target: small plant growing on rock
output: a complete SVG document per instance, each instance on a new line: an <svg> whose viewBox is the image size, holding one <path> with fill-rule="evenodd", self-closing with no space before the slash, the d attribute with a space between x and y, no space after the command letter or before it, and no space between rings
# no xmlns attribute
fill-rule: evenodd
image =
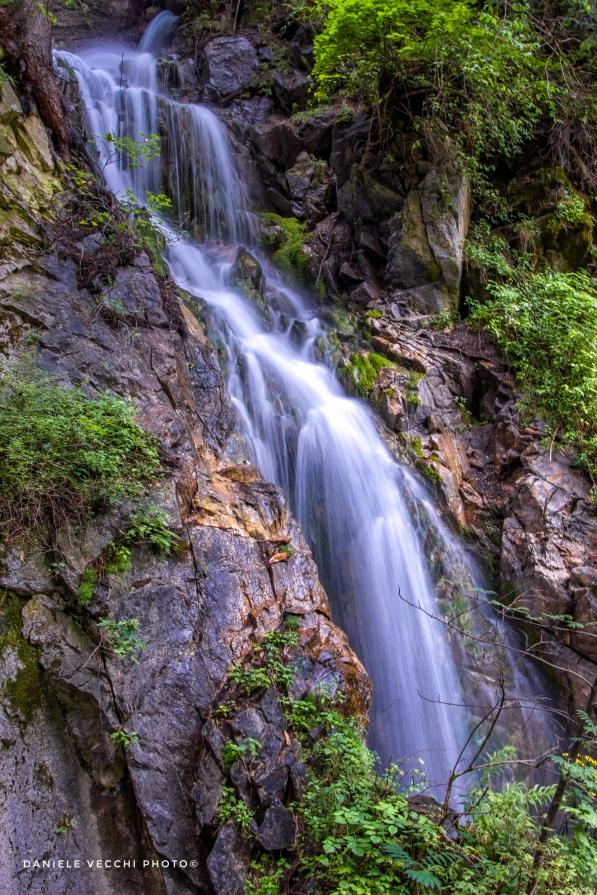
<svg viewBox="0 0 597 895"><path fill-rule="evenodd" d="M79 584L78 597L78 601L81 606L87 606L91 601L94 595L98 577L96 569L92 567L88 567L83 573Z"/></svg>
<svg viewBox="0 0 597 895"><path fill-rule="evenodd" d="M222 760L225 768L229 769L238 761L245 763L253 759L259 754L262 745L260 741L252 737L248 737L239 743L228 742L224 745L222 753Z"/></svg>
<svg viewBox="0 0 597 895"><path fill-rule="evenodd" d="M126 544L147 544L157 553L162 556L171 556L181 547L181 541L177 534L170 528L171 518L159 506L151 505L137 511L132 515L128 526L122 535L122 541Z"/></svg>
<svg viewBox="0 0 597 895"><path fill-rule="evenodd" d="M117 621L109 619L100 619L98 624L103 640L107 645L111 652L119 656L137 661L138 656L146 645L139 635L139 621L136 617Z"/></svg>
<svg viewBox="0 0 597 895"><path fill-rule="evenodd" d="M127 731L122 728L111 734L111 739L116 743L126 749L139 741L139 734L135 731Z"/></svg>

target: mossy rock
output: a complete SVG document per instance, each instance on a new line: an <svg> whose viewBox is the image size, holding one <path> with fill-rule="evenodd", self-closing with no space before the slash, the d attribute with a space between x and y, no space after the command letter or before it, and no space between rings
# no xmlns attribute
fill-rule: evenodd
<svg viewBox="0 0 597 895"><path fill-rule="evenodd" d="M305 250L305 244L310 241L310 236L306 231L306 225L297 219L292 217L287 218L272 212L264 212L260 214L262 222L262 240L264 245L273 251L273 261L282 270L291 276L299 283L305 284L311 280L310 265L311 260L309 255Z"/></svg>
<svg viewBox="0 0 597 895"><path fill-rule="evenodd" d="M22 635L21 601L16 595L5 593L3 598L0 598L0 656L3 657L9 651L14 653L18 667L15 675L4 683L3 690L4 696L24 723L30 722L36 709L41 703L43 683L37 659L37 651Z"/></svg>
<svg viewBox="0 0 597 895"><path fill-rule="evenodd" d="M395 366L391 361L379 354L372 352L360 353L356 352L351 355L349 364L345 368L345 372L351 383L359 395L364 398L369 399L371 396L375 387L380 370L385 367L390 367Z"/></svg>

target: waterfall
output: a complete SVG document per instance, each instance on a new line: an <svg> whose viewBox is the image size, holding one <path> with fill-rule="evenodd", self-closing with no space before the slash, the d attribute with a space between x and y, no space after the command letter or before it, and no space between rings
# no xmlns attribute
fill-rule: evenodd
<svg viewBox="0 0 597 895"><path fill-rule="evenodd" d="M168 238L167 260L175 282L210 307L214 328L226 351L229 391L250 456L266 478L282 486L310 544L336 620L346 632L374 683L369 740L384 762L422 758L431 783L444 784L470 727L459 675L444 626L430 617L438 613L436 594L417 513L430 499L418 481L393 458L379 433L373 414L363 402L347 397L333 372L319 358L316 347L325 331L306 300L262 257L270 303L268 320L252 302L229 284L235 246L249 237L246 191L237 171L225 130L208 108L176 102L159 89L155 53L174 22L170 13L163 13L152 22L138 49L122 46L97 46L78 54L57 52L57 67L76 77L84 106L88 133L93 138L98 166L108 186L119 196L132 189L140 201L162 187L157 160L132 170L124 152L115 152L107 132L139 140L162 129L167 147L170 173L166 184L178 223L199 237L183 236L164 220L159 223ZM434 510L427 514L446 550L458 554L466 565L465 556Z"/></svg>

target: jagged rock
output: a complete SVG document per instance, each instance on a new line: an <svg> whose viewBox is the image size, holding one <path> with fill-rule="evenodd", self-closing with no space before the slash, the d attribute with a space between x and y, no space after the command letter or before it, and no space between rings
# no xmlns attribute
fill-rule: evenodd
<svg viewBox="0 0 597 895"><path fill-rule="evenodd" d="M200 64L204 96L209 103L227 103L252 85L258 69L257 53L252 43L242 36L225 36L215 38L204 46Z"/></svg>
<svg viewBox="0 0 597 895"><path fill-rule="evenodd" d="M281 802L276 802L266 810L263 821L257 828L255 832L256 837L262 846L268 851L277 851L290 848L294 845L296 837L296 823L287 808Z"/></svg>
<svg viewBox="0 0 597 895"><path fill-rule="evenodd" d="M4 79L0 84L0 124L5 125L12 125L17 122L23 113L20 102L8 79Z"/></svg>
<svg viewBox="0 0 597 895"><path fill-rule="evenodd" d="M273 89L274 95L282 108L285 112L290 113L303 107L307 99L308 78L302 71L294 70L288 72L276 69L273 73Z"/></svg>
<svg viewBox="0 0 597 895"><path fill-rule="evenodd" d="M316 113L297 123L296 127L298 135L308 153L324 158L328 158L330 154L332 145L332 134L337 112L332 109Z"/></svg>
<svg viewBox="0 0 597 895"><path fill-rule="evenodd" d="M207 862L210 880L216 895L241 895L245 892L250 856L249 850L245 841L235 824L229 822L221 828Z"/></svg>
<svg viewBox="0 0 597 895"><path fill-rule="evenodd" d="M273 122L262 125L256 125L251 139L256 148L271 161L281 169L286 170L293 165L302 149L301 142L292 126L286 122Z"/></svg>
<svg viewBox="0 0 597 895"><path fill-rule="evenodd" d="M385 184L374 178L363 165L353 165L349 176L337 191L338 210L349 220L356 224L377 222L390 217L402 208L404 201L403 196Z"/></svg>
<svg viewBox="0 0 597 895"><path fill-rule="evenodd" d="M357 164L362 158L366 148L371 126L371 120L366 112L359 112L348 121L335 121L332 133L332 140L330 164L336 175L337 185L340 188L349 176L353 165Z"/></svg>
<svg viewBox="0 0 597 895"><path fill-rule="evenodd" d="M396 213L386 226L386 234L388 249L388 272L396 286L409 291L408 299L414 309L424 313L456 308L459 302L463 265L463 250L470 217L470 192L467 178L463 175L440 175L432 168L418 187L407 194L402 211Z"/></svg>
<svg viewBox="0 0 597 895"><path fill-rule="evenodd" d="M372 302L375 302L379 297L379 292L373 283L369 281L365 281L350 291L350 300L358 304L367 305Z"/></svg>

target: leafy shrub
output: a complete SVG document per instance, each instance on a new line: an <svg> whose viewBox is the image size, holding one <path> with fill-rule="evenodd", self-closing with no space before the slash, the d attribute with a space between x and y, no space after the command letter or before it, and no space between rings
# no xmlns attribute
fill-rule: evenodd
<svg viewBox="0 0 597 895"><path fill-rule="evenodd" d="M489 4L477 4L465 0L356 0L315 0L310 4L297 3L319 31L315 39L315 58L316 100L326 101L338 91L350 96L387 105L390 97L398 94L407 99L399 105L408 109L410 94L423 98L421 119L438 120L448 127L470 154L514 154L529 136L543 113L552 109L551 92L537 38L518 6L511 16L498 15Z"/></svg>
<svg viewBox="0 0 597 895"><path fill-rule="evenodd" d="M159 506L151 505L137 511L132 515L128 526L121 536L121 541L125 544L141 543L151 546L153 550L162 556L169 556L175 553L180 545L180 538L170 529L171 519Z"/></svg>
<svg viewBox="0 0 597 895"><path fill-rule="evenodd" d="M136 661L139 653L143 650L145 643L139 635L139 621L136 617L117 621L109 619L102 619L98 620L98 626L110 649L115 654L124 658L130 658Z"/></svg>
<svg viewBox="0 0 597 895"><path fill-rule="evenodd" d="M596 356L597 334L597 289L593 280L583 272L562 274L549 271L532 275L514 284L487 286L492 298L488 303L471 302L471 321L491 332L511 364L524 393L523 408L546 421L556 436L577 448L583 463L594 478L597 474L597 375Z"/></svg>
<svg viewBox="0 0 597 895"><path fill-rule="evenodd" d="M597 730L589 721L585 729L586 747L575 759L563 756L558 761L571 783L561 811L572 826L573 835L554 835L541 842L541 814L554 796L555 786L531 786L522 782L500 783L500 763L515 759L512 746L485 757L485 767L467 797L460 823L449 833L429 815L413 811L408 796L420 790L426 781L408 783L400 770L394 767L382 776L376 771L376 757L365 745L362 728L354 718L347 717L341 697L328 697L323 690L296 699L289 696L293 676L281 678L275 669L284 663L284 649L298 644L288 631L267 635L267 648L263 640L252 660L263 674L263 686L276 689L285 715L287 731L297 748L302 780L300 794L289 807L298 826L295 846L281 854L265 854L256 848L246 895L289 895L296 892L316 892L325 895L418 895L434 890L449 895L516 895L531 890L537 895L550 895L555 892L584 895L597 883L596 844L589 838L596 827L597 763L589 757ZM220 823L233 819L249 839L251 835L253 813L234 787L228 786L223 789L218 810ZM230 743L234 760L243 759L243 747ZM257 743L246 752L256 761Z"/></svg>
<svg viewBox="0 0 597 895"><path fill-rule="evenodd" d="M20 379L12 375L0 379L0 526L19 531L47 522L58 525L67 521L79 521L124 498L140 495L147 484L158 477L160 465L156 440L137 425L133 404L109 394L90 399L80 389L64 387L41 375Z"/></svg>

